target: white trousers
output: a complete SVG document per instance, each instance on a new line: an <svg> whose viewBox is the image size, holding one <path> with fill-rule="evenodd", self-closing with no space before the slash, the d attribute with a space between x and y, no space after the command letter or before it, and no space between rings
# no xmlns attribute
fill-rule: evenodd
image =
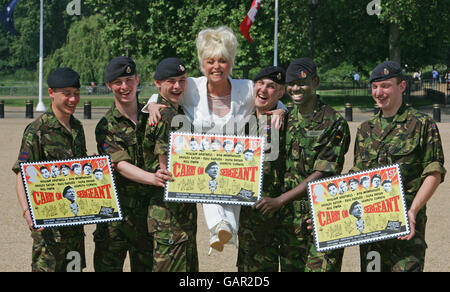
<svg viewBox="0 0 450 292"><path fill-rule="evenodd" d="M239 205L212 204L202 204L206 222L208 227L212 234L215 234L215 228L217 224L223 220L229 223L233 231L234 235L236 235L239 228L239 219L241 206Z"/></svg>

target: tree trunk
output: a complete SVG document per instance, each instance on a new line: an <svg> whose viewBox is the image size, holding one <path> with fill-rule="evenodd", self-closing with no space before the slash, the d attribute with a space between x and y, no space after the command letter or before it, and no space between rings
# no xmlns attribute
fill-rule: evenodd
<svg viewBox="0 0 450 292"><path fill-rule="evenodd" d="M397 62L401 64L401 50L399 46L400 29L399 28L397 24L393 23L390 24L389 39L389 54L390 60L396 61Z"/></svg>

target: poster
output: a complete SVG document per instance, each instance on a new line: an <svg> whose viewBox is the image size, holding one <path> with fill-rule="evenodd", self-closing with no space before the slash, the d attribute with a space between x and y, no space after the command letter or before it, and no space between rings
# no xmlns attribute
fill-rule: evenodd
<svg viewBox="0 0 450 292"><path fill-rule="evenodd" d="M319 252L393 238L409 234L410 231L403 191L401 176L398 164L384 167L311 182L308 185L308 191L314 231L315 246Z"/></svg>
<svg viewBox="0 0 450 292"><path fill-rule="evenodd" d="M21 163L21 171L34 228L51 227L58 227L82 224L89 224L123 220L110 164L109 156L92 156L87 158L52 161L47 161L28 163Z"/></svg>
<svg viewBox="0 0 450 292"><path fill-rule="evenodd" d="M172 202L235 204L252 206L260 197L264 154L264 137L249 137L183 133L171 133L170 140L169 164L168 169L172 174L174 181L166 183L165 200Z"/></svg>

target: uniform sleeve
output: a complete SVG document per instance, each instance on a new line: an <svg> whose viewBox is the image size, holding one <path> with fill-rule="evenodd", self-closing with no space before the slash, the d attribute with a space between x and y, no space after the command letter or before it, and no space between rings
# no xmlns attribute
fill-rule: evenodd
<svg viewBox="0 0 450 292"><path fill-rule="evenodd" d="M116 143L115 138L112 132L108 130L108 123L106 119L102 119L97 125L95 132L96 136L98 154L110 154L112 162L117 163L121 161L131 161L131 158L125 148Z"/></svg>
<svg viewBox="0 0 450 292"><path fill-rule="evenodd" d="M168 155L169 149L169 137L168 132L170 129L164 122L160 127L158 124L158 128L155 133L155 143L154 155Z"/></svg>
<svg viewBox="0 0 450 292"><path fill-rule="evenodd" d="M38 135L32 126L28 125L24 132L22 142L20 147L18 159L14 164L12 168L13 172L17 174L20 170L20 163L27 162L32 162L41 160L40 157L40 140Z"/></svg>
<svg viewBox="0 0 450 292"><path fill-rule="evenodd" d="M321 141L318 143L323 143L325 144L319 154L317 159L314 164L314 170L323 172L331 174L340 174L342 171L344 163L344 157L348 150L350 142L350 133L349 128L347 123L344 119L340 118L330 127L331 131L326 131L322 139L326 139L325 141Z"/></svg>
<svg viewBox="0 0 450 292"><path fill-rule="evenodd" d="M360 147L360 143L361 137L360 132L360 128L358 128L357 133L355 138L354 153L354 157L353 166L350 170L349 172L355 172L362 171L364 168L362 161Z"/></svg>
<svg viewBox="0 0 450 292"><path fill-rule="evenodd" d="M169 151L169 137L171 129L171 122L173 118L175 115L174 113L166 112L162 111L162 123L159 123L154 131L155 146L154 153L156 155L168 155Z"/></svg>
<svg viewBox="0 0 450 292"><path fill-rule="evenodd" d="M75 137L76 141L76 147L79 147L74 154L77 156L85 156L89 155L87 153L86 138L83 126L80 123L79 128L79 132L77 136Z"/></svg>
<svg viewBox="0 0 450 292"><path fill-rule="evenodd" d="M157 103L158 97L158 95L157 94L153 94L149 99L147 102L143 107L141 111L141 112L146 113L148 113L147 106L151 103Z"/></svg>
<svg viewBox="0 0 450 292"><path fill-rule="evenodd" d="M424 138L422 142L424 146L424 156L423 163L424 169L422 173L422 178L424 178L430 174L434 172L439 172L441 175L441 182L443 182L446 174L446 170L444 167L444 155L440 136L438 128L435 122L431 120L427 120L424 129L423 136Z"/></svg>

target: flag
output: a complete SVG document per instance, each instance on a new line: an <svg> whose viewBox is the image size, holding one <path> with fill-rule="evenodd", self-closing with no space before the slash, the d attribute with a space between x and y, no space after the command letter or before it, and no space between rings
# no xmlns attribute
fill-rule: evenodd
<svg viewBox="0 0 450 292"><path fill-rule="evenodd" d="M14 20L13 15L14 9L18 1L19 0L12 0L0 13L0 22L4 25L6 29L10 31L12 34L17 35L17 32L14 27Z"/></svg>
<svg viewBox="0 0 450 292"><path fill-rule="evenodd" d="M243 20L240 26L240 31L249 42L253 42L253 39L250 37L249 32L250 28L252 25L254 21L260 5L262 1L263 0L253 0L253 2L249 11Z"/></svg>

